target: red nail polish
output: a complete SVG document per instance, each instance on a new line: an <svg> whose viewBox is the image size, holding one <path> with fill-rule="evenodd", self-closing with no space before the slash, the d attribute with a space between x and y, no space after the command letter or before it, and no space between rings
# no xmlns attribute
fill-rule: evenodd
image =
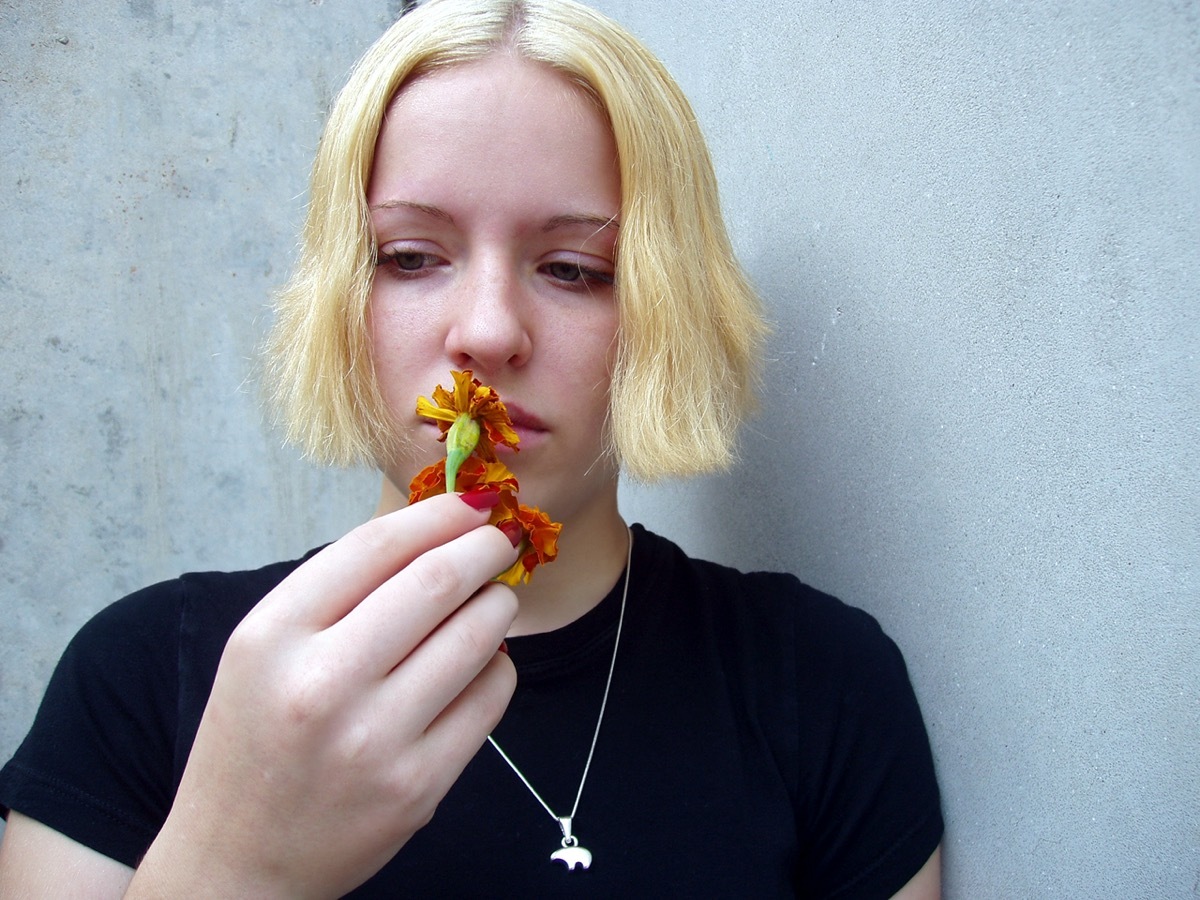
<svg viewBox="0 0 1200 900"><path fill-rule="evenodd" d="M497 526L508 538L514 547L519 547L523 539L523 533L519 523L511 519L500 523Z"/></svg>
<svg viewBox="0 0 1200 900"><path fill-rule="evenodd" d="M459 495L461 500L469 506L476 510L489 510L495 507L499 502L499 488L494 485L478 485Z"/></svg>

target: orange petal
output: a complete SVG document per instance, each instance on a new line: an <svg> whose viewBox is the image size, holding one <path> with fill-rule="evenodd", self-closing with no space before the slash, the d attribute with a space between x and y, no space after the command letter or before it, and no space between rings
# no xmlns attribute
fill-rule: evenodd
<svg viewBox="0 0 1200 900"><path fill-rule="evenodd" d="M508 446L514 450L518 450L519 436L514 429L506 408L502 403L498 403L489 410L483 419L484 430L492 444L502 444Z"/></svg>
<svg viewBox="0 0 1200 900"><path fill-rule="evenodd" d="M445 409L431 402L426 397L419 397L417 401L416 412L419 416L436 421L445 429L454 422L456 415L453 411Z"/></svg>
<svg viewBox="0 0 1200 900"><path fill-rule="evenodd" d="M472 370L451 371L454 382L453 407L456 411L471 414L473 387L476 382Z"/></svg>
<svg viewBox="0 0 1200 900"><path fill-rule="evenodd" d="M493 525L515 519L520 525L526 540L519 560L495 579L511 586L530 582L533 570L539 565L554 561L557 555L557 541L563 525L551 521L548 516L537 508L519 505L511 495L502 494L500 502L494 510L489 520Z"/></svg>
<svg viewBox="0 0 1200 900"><path fill-rule="evenodd" d="M434 464L426 467L419 472L412 480L409 487L409 505L430 497L446 493L445 459L444 458Z"/></svg>
<svg viewBox="0 0 1200 900"><path fill-rule="evenodd" d="M557 541L562 529L562 524L551 521L548 516L536 507L529 507L521 505L518 509L517 517L526 533L530 546L537 557L538 564L552 562L557 556Z"/></svg>
<svg viewBox="0 0 1200 900"><path fill-rule="evenodd" d="M485 462L477 457L473 456L464 461L459 471L458 482L465 490L483 484L494 485L504 492L514 494L520 488L515 476L506 466L498 462Z"/></svg>
<svg viewBox="0 0 1200 900"><path fill-rule="evenodd" d="M518 559L518 561L502 573L496 576L494 580L505 584L514 587L522 583L527 583L530 579L530 573L524 567L522 560Z"/></svg>

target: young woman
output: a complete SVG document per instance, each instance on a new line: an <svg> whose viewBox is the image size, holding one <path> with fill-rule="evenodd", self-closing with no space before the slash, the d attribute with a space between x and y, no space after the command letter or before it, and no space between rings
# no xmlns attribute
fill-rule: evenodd
<svg viewBox="0 0 1200 900"><path fill-rule="evenodd" d="M621 28L569 0L434 0L400 20L363 58L335 105L316 159L302 259L280 298L269 358L276 399L293 440L329 462L373 461L384 477L377 516L319 553L252 572L192 574L136 593L99 614L71 644L56 672L32 732L0 777L0 800L11 812L0 859L3 896L52 896L86 885L93 896L651 896L937 897L941 814L927 741L900 654L869 617L780 574L745 574L688 558L667 540L625 523L617 507L618 472L650 477L709 471L727 461L738 418L750 406L761 328L756 301L728 248L709 158L686 101L657 61ZM448 494L407 506L409 479L444 452L437 426L415 415L416 398L467 368L506 400L521 446L504 460L521 480L521 498L563 523L558 560L515 591L489 580L516 560L512 538L486 523L495 493Z"/></svg>

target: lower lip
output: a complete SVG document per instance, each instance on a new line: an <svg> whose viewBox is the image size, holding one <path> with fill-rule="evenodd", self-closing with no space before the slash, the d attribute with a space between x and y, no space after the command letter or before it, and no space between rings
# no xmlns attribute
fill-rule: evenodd
<svg viewBox="0 0 1200 900"><path fill-rule="evenodd" d="M514 428L519 438L518 448L522 450L538 446L545 439L548 433L545 429L524 427L519 425L514 425ZM501 447L500 449L506 452L512 452L508 447Z"/></svg>

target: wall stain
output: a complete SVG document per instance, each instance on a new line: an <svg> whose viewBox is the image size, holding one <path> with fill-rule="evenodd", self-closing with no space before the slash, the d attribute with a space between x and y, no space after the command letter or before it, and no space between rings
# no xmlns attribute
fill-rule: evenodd
<svg viewBox="0 0 1200 900"><path fill-rule="evenodd" d="M123 423L111 405L98 417L101 428L101 432L104 436L106 444L106 455L113 460L119 458L129 443L129 438L125 435Z"/></svg>

